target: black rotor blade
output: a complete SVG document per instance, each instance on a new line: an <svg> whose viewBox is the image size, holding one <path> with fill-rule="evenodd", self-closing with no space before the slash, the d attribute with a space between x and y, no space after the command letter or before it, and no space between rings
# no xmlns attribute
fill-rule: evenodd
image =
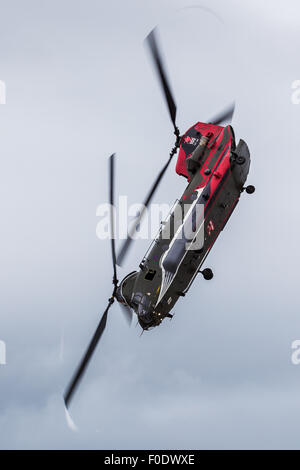
<svg viewBox="0 0 300 470"><path fill-rule="evenodd" d="M115 238L114 215L114 172L115 164L114 166L115 157L115 153L110 156L110 191L109 203L110 201L110 215L111 237L111 247L113 267L113 282L115 286L117 283L116 256L115 243Z"/></svg>
<svg viewBox="0 0 300 470"><path fill-rule="evenodd" d="M131 243L133 240L133 236L135 232L137 227L140 223L146 209L150 203L157 188L160 182L170 163L173 155L172 155L167 162L159 174L151 188L144 202L139 215L134 222L130 230L129 231L128 236L123 245L117 257L117 263L120 267L127 253Z"/></svg>
<svg viewBox="0 0 300 470"><path fill-rule="evenodd" d="M218 115L213 118L213 119L207 122L211 123L215 125L218 125L225 121L229 121L229 123L232 119L233 114L235 109L235 103L232 103L231 105L224 110Z"/></svg>
<svg viewBox="0 0 300 470"><path fill-rule="evenodd" d="M146 38L148 44L152 55L156 70L160 80L169 111L170 116L175 130L176 130L176 106L170 87L167 77L165 69L158 46L156 38L155 30L154 28Z"/></svg>
<svg viewBox="0 0 300 470"><path fill-rule="evenodd" d="M70 403L74 393L80 382L86 369L94 351L103 333L106 326L108 312L113 302L110 301L102 317L86 351L67 389L64 395L64 400L67 408Z"/></svg>

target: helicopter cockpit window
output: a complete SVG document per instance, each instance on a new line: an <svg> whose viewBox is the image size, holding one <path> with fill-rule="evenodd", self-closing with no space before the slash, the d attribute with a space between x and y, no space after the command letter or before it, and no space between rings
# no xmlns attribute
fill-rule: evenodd
<svg viewBox="0 0 300 470"><path fill-rule="evenodd" d="M139 320L145 327L145 325L149 325L151 324L153 320L151 310L149 309L150 305L150 302L148 296L144 294L138 293L136 293L131 303L135 310L138 316Z"/></svg>

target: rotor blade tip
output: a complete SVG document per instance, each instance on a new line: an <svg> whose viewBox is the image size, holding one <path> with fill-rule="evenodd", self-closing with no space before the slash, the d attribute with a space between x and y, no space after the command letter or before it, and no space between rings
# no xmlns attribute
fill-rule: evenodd
<svg viewBox="0 0 300 470"><path fill-rule="evenodd" d="M65 412L65 416L67 424L69 428L70 429L74 432L78 432L79 429L78 428L74 422L68 410L66 405L64 406Z"/></svg>

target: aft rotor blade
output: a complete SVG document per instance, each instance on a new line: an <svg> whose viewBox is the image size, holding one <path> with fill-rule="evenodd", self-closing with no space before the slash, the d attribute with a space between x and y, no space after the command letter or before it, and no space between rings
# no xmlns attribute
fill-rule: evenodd
<svg viewBox="0 0 300 470"><path fill-rule="evenodd" d="M110 217L111 239L111 247L113 267L113 284L116 285L117 283L116 257L115 240L115 232L114 209L114 183L115 177L114 173L115 163L115 154L112 154L109 159L110 163L109 169L110 185L110 192L109 196L110 206Z"/></svg>
<svg viewBox="0 0 300 470"><path fill-rule="evenodd" d="M177 127L176 124L176 110L177 112L176 106L171 90L167 77L165 69L161 56L156 37L155 29L154 28L146 38L146 40L150 49L155 66L157 73L159 77L162 89L165 97L169 112L171 120L173 124L175 131Z"/></svg>
<svg viewBox="0 0 300 470"><path fill-rule="evenodd" d="M231 122L232 118L235 108L235 103L232 103L231 105L224 110L218 115L209 121L207 122L214 124L214 125L218 125L225 121Z"/></svg>
<svg viewBox="0 0 300 470"><path fill-rule="evenodd" d="M147 196L144 202L139 215L134 222L128 234L128 236L124 243L117 257L117 263L120 267L124 259L133 240L132 238L136 231L137 226L141 223L141 221L146 209L150 203L159 185L161 180L167 169L171 161L173 155L171 155L169 159L163 168L158 175Z"/></svg>
<svg viewBox="0 0 300 470"><path fill-rule="evenodd" d="M91 358L103 333L106 326L108 312L113 302L110 300L108 305L102 317L86 351L66 391L64 395L65 402L67 408L68 407L75 392L85 372Z"/></svg>

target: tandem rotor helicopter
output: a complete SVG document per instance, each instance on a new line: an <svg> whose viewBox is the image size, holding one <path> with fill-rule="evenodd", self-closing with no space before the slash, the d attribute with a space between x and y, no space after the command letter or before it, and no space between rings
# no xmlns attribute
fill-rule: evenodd
<svg viewBox="0 0 300 470"><path fill-rule="evenodd" d="M230 125L220 125L231 120L234 110L233 104L208 123L198 122L181 135L176 124L176 106L169 84L157 42L155 29L146 38L166 102L176 138L174 147L171 151L167 162L158 175L145 200L143 206L118 255L116 255L113 212L114 200L114 179L115 157L114 153L109 159L111 244L113 271L113 291L98 326L80 363L64 394L67 409L95 349L105 329L109 310L116 299L130 322L134 312L143 331L160 325L164 318L172 318L171 311L179 298L185 296L197 274L201 273L206 281L214 277L210 268L200 269L220 233L224 228L239 200L241 193L245 191L250 194L255 191L254 185L245 186L250 164L250 154L247 144L242 140L236 145L234 131ZM119 283L117 276L117 265L121 265L130 246L136 229L171 161L178 150L176 173L186 178L188 183L184 192L169 215L167 221L162 222L158 235L152 242L139 266L139 270L130 273ZM194 250L192 244L196 235L201 229L203 234L201 246ZM182 215L180 224L174 224L178 212ZM187 212L183 209L186 205L190 208Z"/></svg>

